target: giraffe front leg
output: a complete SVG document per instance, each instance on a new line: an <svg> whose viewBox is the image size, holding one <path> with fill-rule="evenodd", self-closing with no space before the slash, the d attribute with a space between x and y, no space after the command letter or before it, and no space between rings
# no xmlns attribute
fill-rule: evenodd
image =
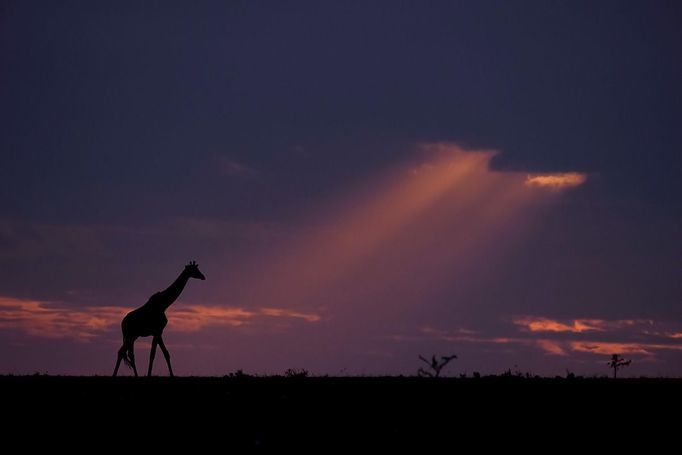
<svg viewBox="0 0 682 455"><path fill-rule="evenodd" d="M154 336L152 340L151 350L150 354L149 363L148 373L148 377L152 375L153 364L155 356L158 340L156 336Z"/></svg>
<svg viewBox="0 0 682 455"><path fill-rule="evenodd" d="M172 369L170 358L170 355L168 351L165 346L165 345L161 336L159 336L158 339L158 344L161 349L167 363L170 375L172 378L174 375Z"/></svg>

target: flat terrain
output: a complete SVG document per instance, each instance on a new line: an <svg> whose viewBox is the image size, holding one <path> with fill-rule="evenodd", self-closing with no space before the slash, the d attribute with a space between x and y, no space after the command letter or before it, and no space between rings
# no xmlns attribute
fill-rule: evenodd
<svg viewBox="0 0 682 455"><path fill-rule="evenodd" d="M409 448L460 447L463 440L484 447L490 444L540 444L537 438L562 438L554 442L559 445L597 437L623 439L646 434L656 437L678 431L682 406L682 379L551 379L514 377L450 378L380 377L232 377L133 378L37 376L0 376L5 434L11 436L14 429L38 428L43 435L53 430L65 442L81 433L109 438L114 448L126 441L140 448L153 441L166 447L176 444L191 444L194 448L213 447L218 443L227 448L300 448L315 449L352 448L399 449Z"/></svg>

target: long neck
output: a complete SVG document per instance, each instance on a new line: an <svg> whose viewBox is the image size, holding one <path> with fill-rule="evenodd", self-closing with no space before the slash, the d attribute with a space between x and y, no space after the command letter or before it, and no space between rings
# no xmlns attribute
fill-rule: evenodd
<svg viewBox="0 0 682 455"><path fill-rule="evenodd" d="M175 302L182 292L188 281L189 275L183 271L178 277L166 290L162 291L162 306L164 311L173 303Z"/></svg>

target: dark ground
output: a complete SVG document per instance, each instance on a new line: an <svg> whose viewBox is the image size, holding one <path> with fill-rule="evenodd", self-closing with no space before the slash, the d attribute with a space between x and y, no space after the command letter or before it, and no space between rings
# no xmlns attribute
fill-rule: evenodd
<svg viewBox="0 0 682 455"><path fill-rule="evenodd" d="M649 453L669 438L677 447L682 409L682 379L550 379L514 377L452 378L379 377L227 377L139 378L32 376L0 376L5 442L30 428L37 445L50 439L54 447L82 442L83 438L93 438L94 449L124 449L127 445L144 451L190 448L199 452L254 448L318 450L349 449L402 450L442 448L448 452L462 451L464 447L501 447L511 450L546 447L549 451L593 447L601 442L604 447L644 440Z"/></svg>

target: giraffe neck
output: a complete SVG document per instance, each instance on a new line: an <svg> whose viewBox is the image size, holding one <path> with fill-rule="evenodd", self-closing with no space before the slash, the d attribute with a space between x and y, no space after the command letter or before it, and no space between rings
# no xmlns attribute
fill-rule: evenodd
<svg viewBox="0 0 682 455"><path fill-rule="evenodd" d="M162 307L164 311L171 305L175 302L182 292L188 281L189 275L183 271L175 281L165 290L161 292L162 296Z"/></svg>

